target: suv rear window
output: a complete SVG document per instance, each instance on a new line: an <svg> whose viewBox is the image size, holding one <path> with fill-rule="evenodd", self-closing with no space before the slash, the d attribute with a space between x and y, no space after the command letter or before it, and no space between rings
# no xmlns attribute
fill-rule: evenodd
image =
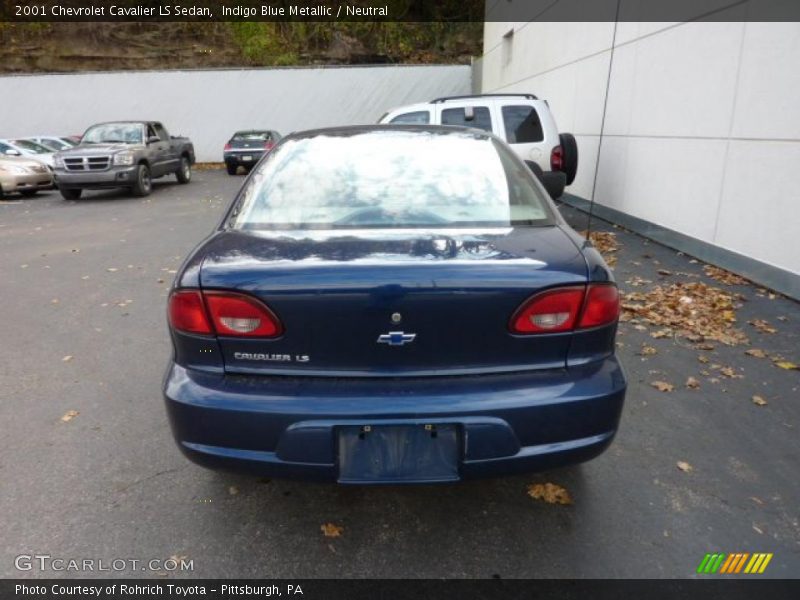
<svg viewBox="0 0 800 600"><path fill-rule="evenodd" d="M444 125L453 125L470 127L492 132L492 125L490 113L488 107L479 106L472 107L474 118L470 120L466 120L466 110L464 107L447 109L442 110L441 123Z"/></svg>
<svg viewBox="0 0 800 600"><path fill-rule="evenodd" d="M524 105L515 105L513 106L502 106L502 113L506 136L506 141L511 144L516 143L530 143L543 141L544 137L541 123L538 115L536 111L532 106Z"/></svg>
<svg viewBox="0 0 800 600"><path fill-rule="evenodd" d="M398 115L391 120L390 123L395 124L426 124L430 123L430 111L416 111Z"/></svg>

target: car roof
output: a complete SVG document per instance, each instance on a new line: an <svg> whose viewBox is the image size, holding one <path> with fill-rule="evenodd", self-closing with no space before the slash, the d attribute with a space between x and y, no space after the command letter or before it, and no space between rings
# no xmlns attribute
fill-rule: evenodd
<svg viewBox="0 0 800 600"><path fill-rule="evenodd" d="M540 105L547 104L547 102L531 94L521 94L510 93L506 94L492 94L456 96L437 98L430 101L399 106L392 108L380 118L384 118L388 115L400 111L406 112L421 111L431 111L437 105L452 105L457 106L467 104L472 104L477 101L487 104L503 103L512 101L518 104Z"/></svg>
<svg viewBox="0 0 800 600"><path fill-rule="evenodd" d="M478 129L460 126L442 125L391 124L378 124L374 125L363 125L345 126L314 129L294 132L283 138L283 140L309 138L324 135L347 137L367 133L393 132L400 131L426 133L434 133L469 134L475 137L487 139L494 137L493 133Z"/></svg>

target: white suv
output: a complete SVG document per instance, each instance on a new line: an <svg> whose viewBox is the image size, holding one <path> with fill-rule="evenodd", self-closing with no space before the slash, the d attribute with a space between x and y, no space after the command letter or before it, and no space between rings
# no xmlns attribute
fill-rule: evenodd
<svg viewBox="0 0 800 600"><path fill-rule="evenodd" d="M378 123L456 125L477 128L491 132L507 142L537 175L552 196L556 198L562 195L565 186L573 182L577 170L578 154L575 138L570 134L559 134L547 102L531 94L486 94L480 95L446 97L434 99L430 102L404 106L385 113Z"/></svg>

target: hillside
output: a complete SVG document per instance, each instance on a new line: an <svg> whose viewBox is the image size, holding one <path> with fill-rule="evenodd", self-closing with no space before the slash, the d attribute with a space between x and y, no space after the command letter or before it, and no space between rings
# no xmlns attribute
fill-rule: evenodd
<svg viewBox="0 0 800 600"><path fill-rule="evenodd" d="M423 63L469 63L470 57L481 54L483 24L475 22L318 23L284 23L262 22L218 23L65 23L19 24L0 23L0 73L65 72L104 70L244 67L327 64Z"/></svg>

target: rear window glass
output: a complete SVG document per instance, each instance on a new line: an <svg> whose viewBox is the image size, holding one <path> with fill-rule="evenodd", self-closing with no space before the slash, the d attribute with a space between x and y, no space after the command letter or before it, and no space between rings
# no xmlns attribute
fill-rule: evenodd
<svg viewBox="0 0 800 600"><path fill-rule="evenodd" d="M550 225L552 218L547 200L535 184L527 167L501 142L481 134L423 131L383 131L321 135L284 141L252 174L232 215L232 227L246 229L298 229L411 228L418 227L451 228L481 226Z"/></svg>
<svg viewBox="0 0 800 600"><path fill-rule="evenodd" d="M394 124L428 124L430 121L430 111L416 111L414 112L404 113L393 118L390 122Z"/></svg>
<svg viewBox="0 0 800 600"><path fill-rule="evenodd" d="M250 131L248 132L239 132L235 133L232 139L234 141L268 141L272 139L272 134L268 131Z"/></svg>
<svg viewBox="0 0 800 600"><path fill-rule="evenodd" d="M530 143L543 141L544 137L541 123L537 112L532 106L521 105L517 106L506 106L502 107L502 114L504 122L506 135L506 141L509 143Z"/></svg>
<svg viewBox="0 0 800 600"><path fill-rule="evenodd" d="M443 125L453 125L470 127L484 130L492 132L492 123L489 108L478 106L476 107L471 107L473 114L473 118L467 121L466 110L464 107L459 108L445 109L442 112L442 118L441 120Z"/></svg>

